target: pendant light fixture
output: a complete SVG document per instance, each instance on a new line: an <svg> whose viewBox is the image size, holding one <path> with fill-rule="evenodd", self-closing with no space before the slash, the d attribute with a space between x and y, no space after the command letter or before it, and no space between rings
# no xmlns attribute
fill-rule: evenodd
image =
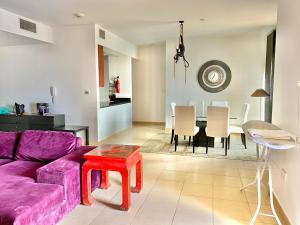
<svg viewBox="0 0 300 225"><path fill-rule="evenodd" d="M181 58L183 59L183 63L185 70L185 84L186 82L186 71L189 66L189 62L186 60L185 55L185 48L183 38L183 27L184 21L179 21L180 29L179 43L177 48L176 49L176 53L174 57L174 80L175 78L175 65L180 59Z"/></svg>

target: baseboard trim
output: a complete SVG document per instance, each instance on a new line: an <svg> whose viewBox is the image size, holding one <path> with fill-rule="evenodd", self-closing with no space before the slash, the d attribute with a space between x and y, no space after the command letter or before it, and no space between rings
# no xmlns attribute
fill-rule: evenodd
<svg viewBox="0 0 300 225"><path fill-rule="evenodd" d="M157 122L143 121L133 121L133 124L138 125L160 125L165 126L165 122Z"/></svg>
<svg viewBox="0 0 300 225"><path fill-rule="evenodd" d="M279 201L278 200L278 199L274 193L273 192L274 206L279 218L281 221L283 225L292 225L283 209L281 206Z"/></svg>

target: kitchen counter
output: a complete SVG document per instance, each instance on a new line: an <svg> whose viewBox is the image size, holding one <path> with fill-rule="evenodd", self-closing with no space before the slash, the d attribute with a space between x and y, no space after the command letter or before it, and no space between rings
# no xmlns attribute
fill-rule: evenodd
<svg viewBox="0 0 300 225"><path fill-rule="evenodd" d="M129 128L132 126L132 105L131 101L117 101L112 104L108 104L104 105L101 106L98 112L98 140L100 141L116 133Z"/></svg>
<svg viewBox="0 0 300 225"><path fill-rule="evenodd" d="M131 100L127 100L129 101L121 101L105 102L101 102L100 104L100 108L105 108L119 105L131 103Z"/></svg>

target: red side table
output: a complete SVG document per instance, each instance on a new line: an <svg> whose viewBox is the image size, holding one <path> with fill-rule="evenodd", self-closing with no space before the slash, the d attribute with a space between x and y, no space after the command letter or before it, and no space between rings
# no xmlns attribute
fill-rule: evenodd
<svg viewBox="0 0 300 225"><path fill-rule="evenodd" d="M91 170L101 170L101 188L106 189L110 186L109 181L108 171L117 171L121 173L122 179L122 201L121 210L128 210L131 203L130 192L140 192L142 187L143 174L142 169L142 155L139 150L141 146L117 145L100 145L95 149L83 155L85 159L86 157L86 161L83 165L82 172L82 192L83 204L87 205L91 205L93 201L91 194ZM136 165L136 186L131 191L130 182L130 178L131 170L134 165Z"/></svg>

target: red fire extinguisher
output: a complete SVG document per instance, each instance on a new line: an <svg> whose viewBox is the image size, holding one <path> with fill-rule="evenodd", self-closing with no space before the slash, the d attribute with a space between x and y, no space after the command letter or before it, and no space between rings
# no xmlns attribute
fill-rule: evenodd
<svg viewBox="0 0 300 225"><path fill-rule="evenodd" d="M116 93L120 93L120 82L119 77L118 75L115 81L115 85Z"/></svg>
<svg viewBox="0 0 300 225"><path fill-rule="evenodd" d="M119 78L121 77L117 76L116 80L115 78L115 83L116 93L120 93L121 86Z"/></svg>

